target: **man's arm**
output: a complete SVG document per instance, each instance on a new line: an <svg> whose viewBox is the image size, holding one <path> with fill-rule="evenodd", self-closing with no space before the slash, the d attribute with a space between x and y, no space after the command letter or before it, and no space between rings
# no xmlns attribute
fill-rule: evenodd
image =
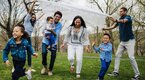
<svg viewBox="0 0 145 80"><path fill-rule="evenodd" d="M28 11L29 14L31 14L33 10L35 2L36 2L36 0L32 0L32 5Z"/></svg>
<svg viewBox="0 0 145 80"><path fill-rule="evenodd" d="M123 23L125 23L131 20L129 16L128 16L124 19L118 19L120 20L115 19L112 17L109 18L114 22Z"/></svg>
<svg viewBox="0 0 145 80"><path fill-rule="evenodd" d="M103 30L111 30L117 27L117 25L113 25L110 27L103 28Z"/></svg>

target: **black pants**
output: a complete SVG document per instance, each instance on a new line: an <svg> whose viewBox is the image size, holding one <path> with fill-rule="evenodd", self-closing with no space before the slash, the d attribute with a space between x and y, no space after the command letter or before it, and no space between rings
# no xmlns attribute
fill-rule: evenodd
<svg viewBox="0 0 145 80"><path fill-rule="evenodd" d="M13 64L15 69L13 73L12 74L12 80L18 80L20 77L25 76L25 69L23 69L24 65L25 65L25 61L21 61L13 60Z"/></svg>
<svg viewBox="0 0 145 80"><path fill-rule="evenodd" d="M28 58L27 56L28 60L27 58L28 62L28 66L31 67L31 63L32 63L31 59L32 57L30 52L28 51L27 50L27 54ZM31 37L28 37L27 39L28 43L32 46Z"/></svg>
<svg viewBox="0 0 145 80"><path fill-rule="evenodd" d="M54 64L56 57L57 46L52 46L54 47L51 46L49 50L51 51L51 55L49 67L49 70L52 71L53 69ZM43 43L42 44L42 64L45 66L47 66L47 57L48 49L46 48L49 46Z"/></svg>

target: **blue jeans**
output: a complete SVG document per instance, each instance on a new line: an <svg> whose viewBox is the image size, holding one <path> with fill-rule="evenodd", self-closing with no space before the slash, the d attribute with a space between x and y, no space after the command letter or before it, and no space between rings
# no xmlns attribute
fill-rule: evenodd
<svg viewBox="0 0 145 80"><path fill-rule="evenodd" d="M112 61L107 62L104 60L100 59L101 61L101 69L98 76L99 76L99 79L102 80L104 79L104 75L105 75L108 69L111 62Z"/></svg>
<svg viewBox="0 0 145 80"><path fill-rule="evenodd" d="M54 46L50 46L49 51L50 49L51 55L49 67L49 70L52 71L54 64L56 56L57 46L56 45ZM49 46L44 43L42 43L42 64L45 66L47 66L47 58L48 48L47 47Z"/></svg>

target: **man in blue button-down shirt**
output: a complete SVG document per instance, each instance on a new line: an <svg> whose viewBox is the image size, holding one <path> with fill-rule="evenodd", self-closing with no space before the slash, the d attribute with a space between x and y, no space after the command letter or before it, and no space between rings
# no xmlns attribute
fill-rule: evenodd
<svg viewBox="0 0 145 80"><path fill-rule="evenodd" d="M52 72L55 60L56 56L57 47L58 37L60 33L62 26L62 24L58 21L61 19L62 15L63 14L59 11L58 11L54 13L54 23L55 27L54 31L56 35L55 38L56 36L55 40L55 44L51 45L50 46L49 50L51 51L51 57L49 66L49 70L47 70L47 59L48 45L49 44L48 39L47 40L45 36L44 35L42 42L42 61L43 67L41 71L41 75L42 74L48 73L49 76L53 75Z"/></svg>

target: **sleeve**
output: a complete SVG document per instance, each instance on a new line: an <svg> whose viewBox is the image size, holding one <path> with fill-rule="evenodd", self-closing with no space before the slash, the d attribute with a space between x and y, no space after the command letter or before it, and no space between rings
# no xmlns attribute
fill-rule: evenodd
<svg viewBox="0 0 145 80"><path fill-rule="evenodd" d="M59 26L57 26L55 31L57 36L59 35L62 28L62 24L59 24Z"/></svg>
<svg viewBox="0 0 145 80"><path fill-rule="evenodd" d="M116 27L120 25L119 24L118 21L115 25Z"/></svg>
<svg viewBox="0 0 145 80"><path fill-rule="evenodd" d="M105 52L112 52L112 44L108 44L110 45L106 48L102 50Z"/></svg>
<svg viewBox="0 0 145 80"><path fill-rule="evenodd" d="M30 52L30 53L32 56L35 52L31 45L29 44L27 44L27 51Z"/></svg>
<svg viewBox="0 0 145 80"><path fill-rule="evenodd" d="M71 26L67 27L67 28L65 36L63 43L67 43L68 42L71 35Z"/></svg>
<svg viewBox="0 0 145 80"><path fill-rule="evenodd" d="M126 16L125 19L129 20L126 22L131 22L132 20L130 16Z"/></svg>
<svg viewBox="0 0 145 80"><path fill-rule="evenodd" d="M90 45L89 35L89 31L86 29L85 28L84 35L84 40L83 45Z"/></svg>
<svg viewBox="0 0 145 80"><path fill-rule="evenodd" d="M96 53L100 51L100 45L99 47L93 46L93 48Z"/></svg>
<svg viewBox="0 0 145 80"><path fill-rule="evenodd" d="M24 19L25 23L26 22L30 21L31 17L32 16L28 13Z"/></svg>
<svg viewBox="0 0 145 80"><path fill-rule="evenodd" d="M9 42L8 42L5 47L3 51L3 60L4 62L8 60L8 55L10 51L10 46Z"/></svg>

